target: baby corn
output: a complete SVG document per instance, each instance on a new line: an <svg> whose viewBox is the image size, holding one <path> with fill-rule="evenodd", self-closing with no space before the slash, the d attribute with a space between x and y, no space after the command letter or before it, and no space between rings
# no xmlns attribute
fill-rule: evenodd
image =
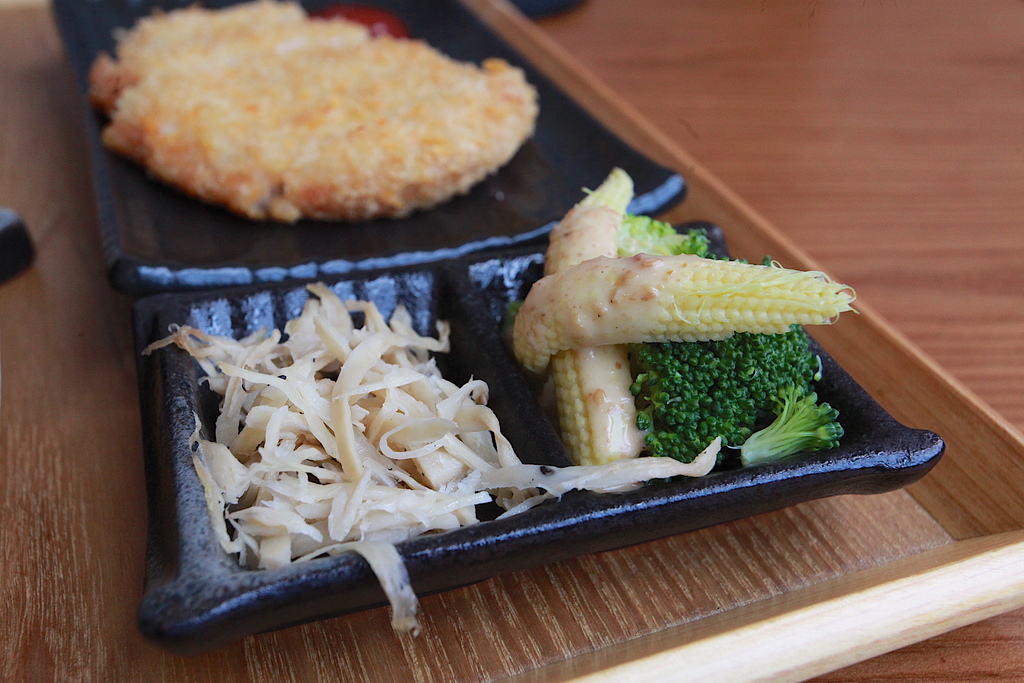
<svg viewBox="0 0 1024 683"><path fill-rule="evenodd" d="M579 465L596 465L638 455L643 446L643 435L636 426L636 407L629 389L632 380L625 346L615 345L595 349L579 348L566 350L552 358L551 369L562 436L573 460ZM616 241L623 216L633 195L633 181L622 169L615 169L601 185L573 208L552 231L545 259L545 274L552 274L596 257L613 257L617 254Z"/></svg>
<svg viewBox="0 0 1024 683"><path fill-rule="evenodd" d="M736 332L780 333L794 324L828 324L844 311L852 310L853 291L820 273L687 256L659 256L639 255L627 258L596 258L543 278L535 284L518 314L514 330L514 350L520 362L531 371L544 372L552 355L566 349L638 342L701 341L726 338Z"/></svg>
<svg viewBox="0 0 1024 683"><path fill-rule="evenodd" d="M551 274L597 257L613 257L617 255L617 234L627 207L633 195L633 181L622 169L614 169L601 186L577 204L553 229L549 238L549 246L545 254L545 274Z"/></svg>

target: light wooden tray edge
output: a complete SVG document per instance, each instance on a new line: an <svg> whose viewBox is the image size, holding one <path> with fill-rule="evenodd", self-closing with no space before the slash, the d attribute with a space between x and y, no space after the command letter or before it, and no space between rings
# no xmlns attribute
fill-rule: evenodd
<svg viewBox="0 0 1024 683"><path fill-rule="evenodd" d="M759 681L797 681L832 671L1024 605L1024 530L960 541L878 567L857 572L798 591L737 608L510 678L509 682L570 681L577 683L602 683L606 681Z"/></svg>

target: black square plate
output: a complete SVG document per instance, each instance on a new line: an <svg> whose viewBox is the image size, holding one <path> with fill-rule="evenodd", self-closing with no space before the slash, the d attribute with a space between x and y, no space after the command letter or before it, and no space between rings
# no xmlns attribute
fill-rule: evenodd
<svg viewBox="0 0 1024 683"><path fill-rule="evenodd" d="M581 188L595 188L613 167L620 166L633 176L638 191L631 212L655 214L682 199L685 189L682 177L635 152L583 110L455 0L371 0L365 3L395 13L405 24L414 38L422 39L455 59L477 62L495 55L523 68L539 93L540 111L535 134L507 165L463 196L437 208L402 219L350 223L302 221L295 225L252 221L191 198L148 177L144 169L104 149L99 138L106 119L86 105L86 125L91 148L95 188L109 276L113 286L129 295L322 277L377 267L421 263L542 239L552 224L578 200ZM84 102L88 70L98 53L113 51L115 30L131 26L157 8L165 10L194 4L193 0L54 0L54 10ZM303 4L310 12L326 7L331 0L306 0ZM231 4L221 0L202 3L214 7Z"/></svg>
<svg viewBox="0 0 1024 683"><path fill-rule="evenodd" d="M836 494L885 492L919 479L938 461L944 446L937 434L901 426L823 352L824 379L817 385L819 396L838 409L846 432L840 447L781 463L715 472L703 478L662 481L628 493L608 494L573 492L516 516L404 542L398 546L418 594L452 589L507 572L582 554L622 547ZM184 352L169 346L139 361L151 522L146 588L139 615L142 631L172 651L191 652L208 649L249 634L381 605L386 600L367 564L353 553L273 570L244 570L218 546L188 445L198 413L210 435L216 408L211 392L199 383L199 368ZM454 382L477 376L490 384L490 403L522 460L538 464L570 465L557 434L500 336L500 324L507 302L523 297L542 271L542 250L521 246L499 253L326 280L340 296L373 299L387 317L399 302L408 307L421 334L432 333L435 319L451 322L452 352L439 358L439 367ZM213 333L240 337L263 327L279 327L299 313L308 296L303 287L294 283L245 287L214 293L169 293L136 301L134 316L138 348L166 335L169 323L189 324Z"/></svg>

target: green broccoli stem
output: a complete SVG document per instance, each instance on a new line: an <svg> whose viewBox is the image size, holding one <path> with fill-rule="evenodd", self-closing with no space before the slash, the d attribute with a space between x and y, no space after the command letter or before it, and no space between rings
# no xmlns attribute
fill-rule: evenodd
<svg viewBox="0 0 1024 683"><path fill-rule="evenodd" d="M767 427L751 435L740 447L740 458L744 466L781 461L798 453L830 449L836 447L843 434L843 429L837 420L839 412L826 403L818 403L816 392L802 393L790 385L782 390L776 402L776 419Z"/></svg>

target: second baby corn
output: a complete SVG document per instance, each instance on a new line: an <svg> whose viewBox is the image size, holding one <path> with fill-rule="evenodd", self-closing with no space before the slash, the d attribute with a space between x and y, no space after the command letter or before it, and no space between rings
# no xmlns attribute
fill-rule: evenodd
<svg viewBox="0 0 1024 683"><path fill-rule="evenodd" d="M574 462L581 465L595 465L638 456L644 445L644 435L636 426L636 409L630 386L632 381L626 348L622 345L604 345L591 348L578 347L555 354L551 361L551 373L554 384L561 434ZM633 195L633 181L622 169L615 169L601 185L571 210L552 230L549 247L545 255L545 274L553 274L597 257L614 257L617 253L616 241L625 211Z"/></svg>

